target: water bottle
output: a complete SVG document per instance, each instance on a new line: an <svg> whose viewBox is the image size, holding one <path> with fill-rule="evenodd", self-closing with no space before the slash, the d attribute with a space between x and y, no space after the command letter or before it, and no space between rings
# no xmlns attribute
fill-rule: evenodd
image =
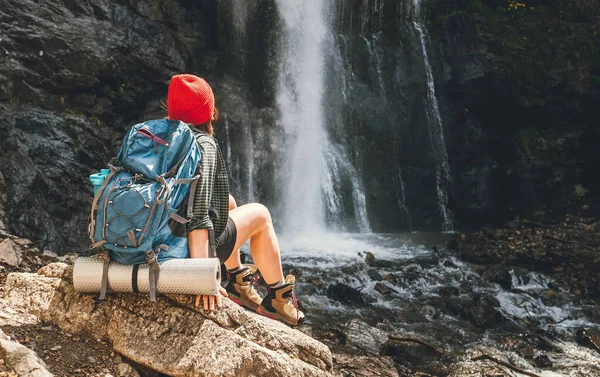
<svg viewBox="0 0 600 377"><path fill-rule="evenodd" d="M110 173L110 169L101 169L99 173L93 174L89 176L91 182L94 188L94 196L96 195L98 190L101 186L104 180Z"/></svg>

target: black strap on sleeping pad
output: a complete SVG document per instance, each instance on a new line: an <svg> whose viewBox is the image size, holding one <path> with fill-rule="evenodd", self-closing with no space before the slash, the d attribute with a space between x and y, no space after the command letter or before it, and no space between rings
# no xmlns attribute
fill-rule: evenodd
<svg viewBox="0 0 600 377"><path fill-rule="evenodd" d="M139 264L135 264L133 267L132 272L132 289L134 293L139 293L138 284L138 278Z"/></svg>
<svg viewBox="0 0 600 377"><path fill-rule="evenodd" d="M215 233L213 228L209 228L211 229L208 229L209 242L211 258L217 258L217 254L216 249L217 247L215 237Z"/></svg>

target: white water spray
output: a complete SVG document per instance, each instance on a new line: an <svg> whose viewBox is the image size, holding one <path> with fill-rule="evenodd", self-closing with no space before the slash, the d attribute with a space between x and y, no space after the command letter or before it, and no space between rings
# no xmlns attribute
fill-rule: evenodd
<svg viewBox="0 0 600 377"><path fill-rule="evenodd" d="M301 232L309 232L322 231L330 227L337 230L342 216L342 200L339 192L345 174L350 177L356 222L361 232L369 232L370 228L367 217L365 200L361 181L356 170L349 161L342 147L331 144L325 125L324 100L326 58L332 53L327 49L336 46L330 28L331 22L329 4L321 0L278 0L277 4L283 27L280 55L279 82L277 101L281 116L281 124L285 134L286 148L284 179L284 223L288 231Z"/></svg>
<svg viewBox="0 0 600 377"><path fill-rule="evenodd" d="M324 153L328 145L327 136L324 127L322 106L324 66L324 53L323 48L328 30L325 18L325 4L320 0L295 1L289 0L278 0L277 4L283 23L283 33L277 101L281 115L281 121L288 143L287 164L289 169L286 173L287 185L285 192L285 223L289 230L300 231L312 231L325 228L322 188L325 166Z"/></svg>

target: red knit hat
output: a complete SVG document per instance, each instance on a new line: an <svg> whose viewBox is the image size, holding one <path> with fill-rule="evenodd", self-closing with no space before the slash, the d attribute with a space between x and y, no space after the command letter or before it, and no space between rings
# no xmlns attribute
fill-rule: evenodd
<svg viewBox="0 0 600 377"><path fill-rule="evenodd" d="M172 77L168 90L167 106L169 119L178 120L195 125L200 125L212 119L214 111L214 96L211 88L207 82L203 79L194 75L188 74L181 74Z"/></svg>

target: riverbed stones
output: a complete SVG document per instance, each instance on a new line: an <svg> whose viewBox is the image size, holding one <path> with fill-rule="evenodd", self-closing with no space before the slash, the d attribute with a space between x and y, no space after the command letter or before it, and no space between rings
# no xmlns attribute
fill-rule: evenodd
<svg viewBox="0 0 600 377"><path fill-rule="evenodd" d="M332 285L327 289L327 296L331 299L342 303L351 306L357 307L367 305L367 301L360 291L348 285L340 283Z"/></svg>
<svg viewBox="0 0 600 377"><path fill-rule="evenodd" d="M357 319L353 319L346 324L343 331L345 335L346 343L359 350L367 353L371 355L379 355L382 346L388 339L388 333L370 325L363 321Z"/></svg>
<svg viewBox="0 0 600 377"><path fill-rule="evenodd" d="M112 342L115 351L132 361L162 373L180 377L195 376L242 376L259 375L282 376L300 375L307 376L328 376L332 368L332 355L325 345L279 322L268 319L246 310L228 300L224 302L223 308L210 314L193 306L193 296L162 296L154 303L149 302L146 295L122 294L111 294L106 300L97 302L96 295L81 295L75 292L68 279L28 273L11 273L7 278L5 289L5 299L10 306L35 314L40 320L57 324L62 330L71 334L83 333L96 338ZM63 265L58 265L51 269L54 276L60 268L68 269Z"/></svg>

